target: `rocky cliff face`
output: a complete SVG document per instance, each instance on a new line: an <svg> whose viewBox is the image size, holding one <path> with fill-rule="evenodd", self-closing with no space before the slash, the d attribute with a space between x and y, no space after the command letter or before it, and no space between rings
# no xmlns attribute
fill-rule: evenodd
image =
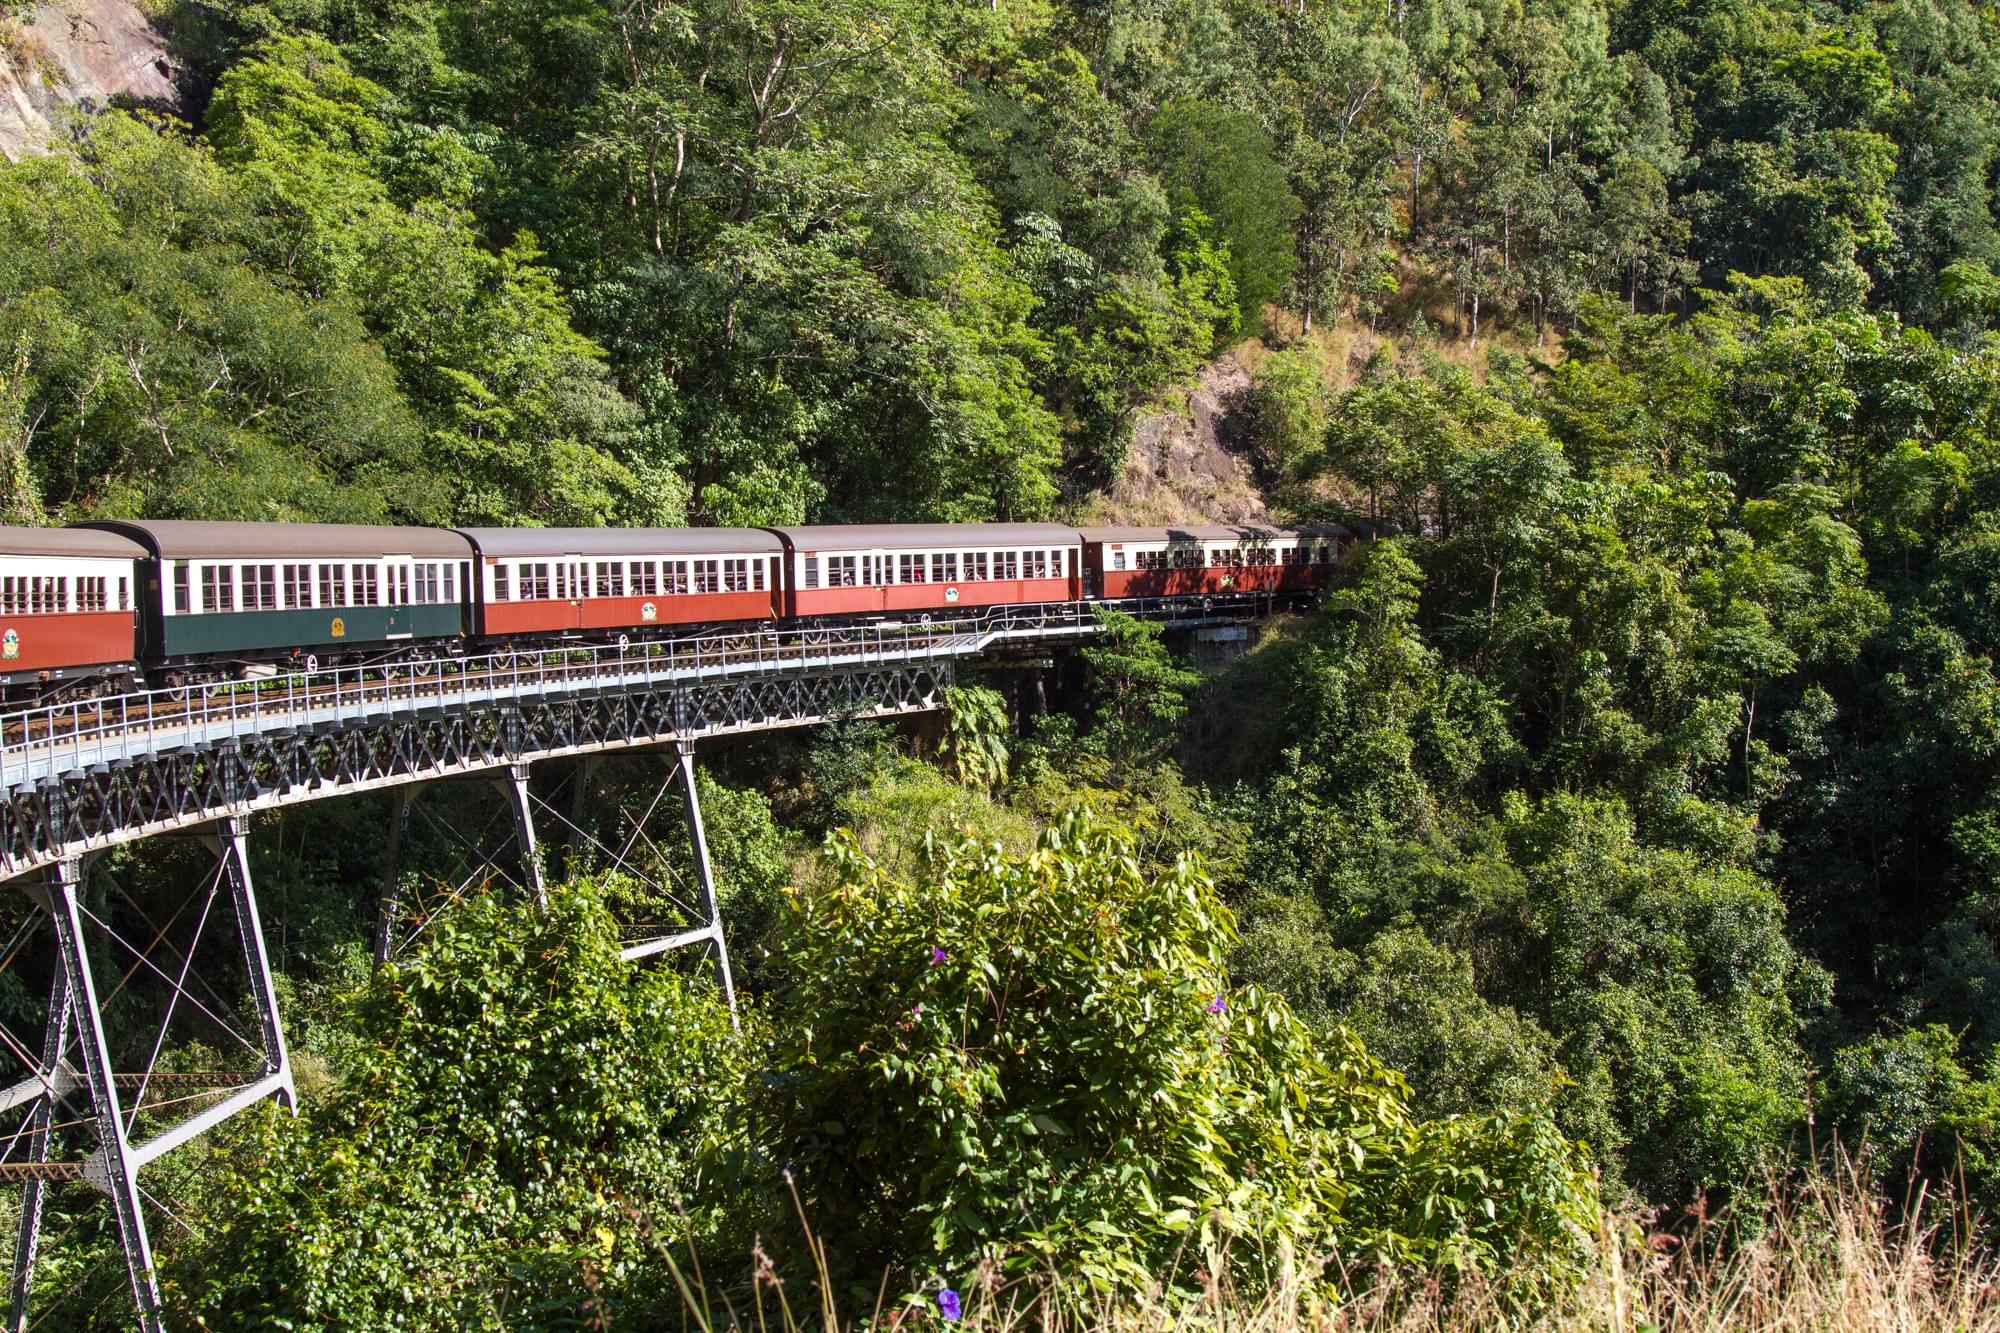
<svg viewBox="0 0 2000 1333"><path fill-rule="evenodd" d="M1176 392L1166 404L1134 413L1132 440L1123 472L1086 508L1090 521L1108 523L1251 522L1266 519L1266 504L1245 449L1247 399L1253 376L1233 351L1205 367L1185 394Z"/></svg>
<svg viewBox="0 0 2000 1333"><path fill-rule="evenodd" d="M114 103L144 105L171 112L181 109L176 70L163 36L143 9L129 0L70 0L66 3L37 5L29 19L0 24L0 153L11 160L43 150L66 110L76 107L88 110Z"/></svg>

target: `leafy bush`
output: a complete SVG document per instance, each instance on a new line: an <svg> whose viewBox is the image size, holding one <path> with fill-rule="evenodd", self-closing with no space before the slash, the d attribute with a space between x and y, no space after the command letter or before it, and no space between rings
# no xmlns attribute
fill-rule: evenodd
<svg viewBox="0 0 2000 1333"><path fill-rule="evenodd" d="M1196 1267L1266 1282L1297 1261L1337 1257L1349 1270L1375 1256L1514 1272L1524 1289L1566 1281L1578 1239L1595 1224L1594 1190L1576 1151L1545 1126L1513 1121L1417 1123L1405 1110L1405 1086L1341 1028L1318 1045L1282 1002L1255 989L1231 990L1224 968L1236 927L1208 880L1185 859L1168 873L1146 873L1126 835L1073 815L1049 829L1034 852L1016 856L969 838L931 840L918 874L904 881L885 873L844 833L828 841L837 881L827 893L797 899L773 1010L781 1014L759 1107L770 1152L788 1162L808 1220L832 1245L836 1275L871 1296L886 1271L892 1282L956 1281L982 1262L1065 1275L1081 1290L1191 1283Z"/></svg>
<svg viewBox="0 0 2000 1333"><path fill-rule="evenodd" d="M1975 1079L1963 1069L1958 1036L1939 1024L1894 1033L1873 1035L1837 1052L1826 1083L1827 1108L1834 1124L1857 1146L1866 1144L1878 1162L1905 1177L1921 1169L1933 1175L1959 1176L1981 1195L1986 1207L2000 1201L2000 1071L1989 1058L1987 1078Z"/></svg>
<svg viewBox="0 0 2000 1333"><path fill-rule="evenodd" d="M261 1152L236 1183L239 1210L202 1245L176 1256L168 1275L186 1327L509 1328L554 1321L558 1312L657 1318L679 1306L643 1218L685 1218L698 1237L718 1235L735 1202L709 1169L734 1142L732 1104L742 1067L741 1049L714 991L664 968L636 969L619 959L617 931L592 884L556 891L546 915L482 894L438 916L415 954L382 970L357 1007L359 1065L335 1096L297 1121L270 1119Z"/></svg>

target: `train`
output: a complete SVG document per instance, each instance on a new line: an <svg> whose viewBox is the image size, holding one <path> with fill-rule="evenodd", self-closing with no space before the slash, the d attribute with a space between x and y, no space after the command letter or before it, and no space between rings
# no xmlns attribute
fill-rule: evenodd
<svg viewBox="0 0 2000 1333"><path fill-rule="evenodd" d="M0 702L27 703L219 682L338 664L423 673L464 654L632 642L731 629L907 621L1000 606L1261 595L1283 602L1309 602L1329 580L1352 533L1344 526L1189 525L1150 527L1073 527L1044 523L922 524L676 529L453 528L131 519L84 521L65 528L0 528Z"/></svg>

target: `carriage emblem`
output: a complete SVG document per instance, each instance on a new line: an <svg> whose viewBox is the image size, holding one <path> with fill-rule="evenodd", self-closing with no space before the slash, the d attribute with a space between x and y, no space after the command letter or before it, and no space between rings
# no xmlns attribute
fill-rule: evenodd
<svg viewBox="0 0 2000 1333"><path fill-rule="evenodd" d="M642 621L649 623L656 621L658 612L655 603L649 601L642 604L640 611Z"/></svg>
<svg viewBox="0 0 2000 1333"><path fill-rule="evenodd" d="M20 643L18 633L10 627L0 638L0 657L7 659L15 659L19 657L20 649Z"/></svg>
<svg viewBox="0 0 2000 1333"><path fill-rule="evenodd" d="M340 638L345 636L346 630L344 618L336 617L331 620L330 635L334 638Z"/></svg>
<svg viewBox="0 0 2000 1333"><path fill-rule="evenodd" d="M948 587L945 591L945 601L948 603L956 603L959 599L959 590L955 587Z"/></svg>

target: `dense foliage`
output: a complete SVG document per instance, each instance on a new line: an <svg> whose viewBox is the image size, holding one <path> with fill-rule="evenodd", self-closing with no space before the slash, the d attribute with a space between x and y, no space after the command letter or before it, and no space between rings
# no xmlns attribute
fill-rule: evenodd
<svg viewBox="0 0 2000 1333"><path fill-rule="evenodd" d="M194 127L100 115L52 158L0 171L9 247L0 260L0 371L16 511L56 516L136 511L551 522L1036 517L1117 467L1132 407L1189 375L1220 341L1349 315L1393 327L1571 329L1592 291L1647 309L1692 309L1733 271L1798 277L1818 302L1883 311L1964 339L2000 318L2000 233L1994 222L1995 20L1968 0L1879 0L1840 8L1735 0L1668 6L1443 0L1382 5L1215 0L956 5L927 0L474 3L469 0L172 0L164 16L191 71Z"/></svg>
<svg viewBox="0 0 2000 1333"><path fill-rule="evenodd" d="M940 835L914 883L891 879L845 837L829 844L841 879L832 891L804 900L784 953L786 976L772 1003L794 1021L776 1037L766 1116L796 1179L805 1213L842 1242L830 1259L861 1288L912 1263L953 1279L990 1254L1016 1272L1049 1272L1114 1289L1139 1290L1183 1267L1241 1270L1257 1289L1301 1262L1356 1265L1375 1257L1486 1267L1505 1254L1523 1286L1558 1282L1594 1222L1594 1192L1584 1166L1545 1124L1513 1121L1418 1123L1405 1111L1402 1084L1340 1027L1315 1040L1277 998L1229 986L1225 963L1235 926L1207 879L1183 857L1163 875L1145 871L1128 838L1069 817L1024 856Z"/></svg>
<svg viewBox="0 0 2000 1333"><path fill-rule="evenodd" d="M1582 0L1305 1L527 0L174 0L159 7L195 79L187 124L117 110L81 119L51 154L0 168L0 517L31 524L100 514L573 524L1025 518L1111 512L1133 418L1230 350L1251 381L1232 411L1276 516L1369 521L1326 602L1208 680L1153 628L1116 615L1040 705L1012 678L960 683L936 737L847 722L702 781L740 976L759 1009L748 1045L672 975L629 976L602 913L661 917L672 897L621 881L540 921L478 899L349 1007L378 865L348 814L296 812L265 870L314 1083L304 1124L233 1146L235 1193L181 1185L214 1234L177 1252L178 1299L210 1318L478 1323L677 1317L660 1265L677 1244L736 1261L759 1229L789 1273L809 1273L779 1166L833 1233L838 1283L955 1281L997 1254L1121 1281L1164 1271L1187 1236L1236 1234L1239 1265L1330 1247L1562 1272L1561 1239L1586 1222L1575 1141L1613 1199L1664 1217L1843 1137L1873 1142L1885 1172L2000 1197L2000 227L2000 18L1967 0ZM627 774L576 808L610 844L685 859L614 827L653 795ZM102 1271L108 1233L81 1204L49 1249L61 1273ZM1122 830L1083 834L1062 823L1080 805Z"/></svg>

